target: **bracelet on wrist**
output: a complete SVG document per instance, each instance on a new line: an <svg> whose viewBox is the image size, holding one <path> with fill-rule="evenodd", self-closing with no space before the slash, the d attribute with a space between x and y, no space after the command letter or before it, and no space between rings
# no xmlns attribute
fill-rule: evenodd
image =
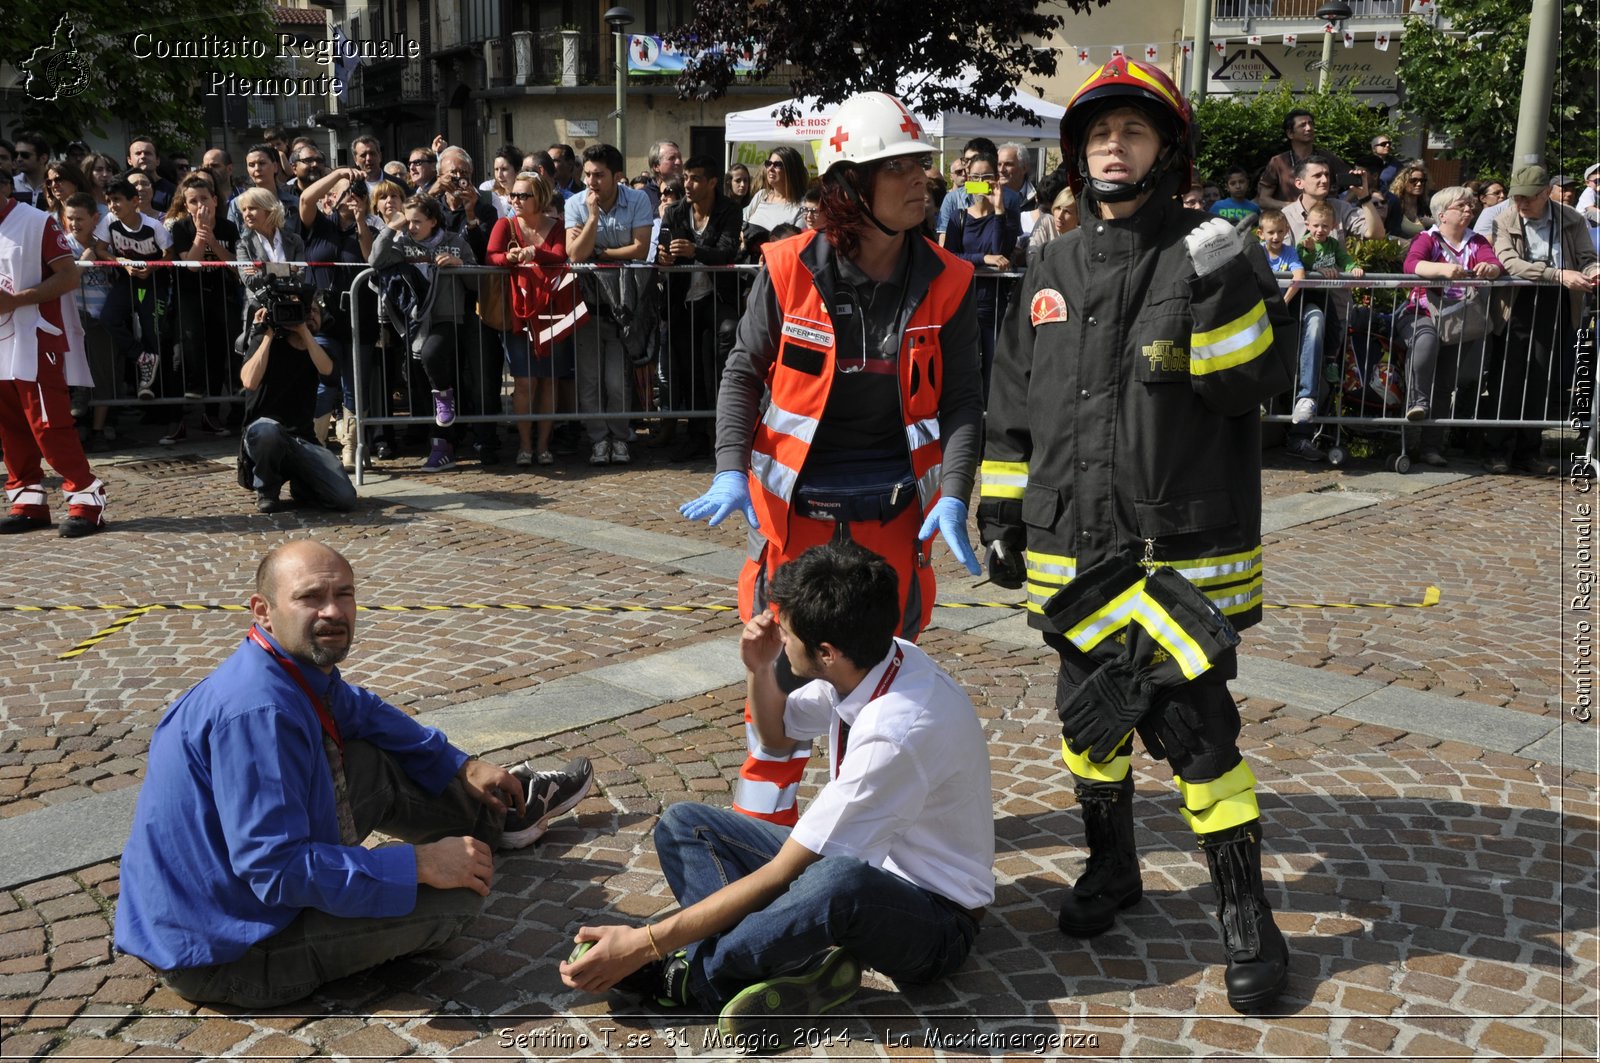
<svg viewBox="0 0 1600 1063"><path fill-rule="evenodd" d="M655 959L658 962L664 959L663 955L653 935L653 925L647 923L645 927L648 941Z"/></svg>

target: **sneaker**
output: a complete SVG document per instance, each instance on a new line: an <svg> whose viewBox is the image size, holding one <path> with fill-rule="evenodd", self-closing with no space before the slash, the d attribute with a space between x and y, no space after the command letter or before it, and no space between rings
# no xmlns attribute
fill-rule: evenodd
<svg viewBox="0 0 1600 1063"><path fill-rule="evenodd" d="M588 464L595 466L610 464L612 451L610 444L603 440L593 444Z"/></svg>
<svg viewBox="0 0 1600 1063"><path fill-rule="evenodd" d="M774 1036L780 1039L777 1048L789 1047L798 1020L804 1016L820 1015L847 1001L860 987L861 970L851 954L835 947L822 955L809 969L797 974L772 978L751 985L731 998L721 1011L718 1022L719 1033L725 1038L742 1038L747 1043L768 1044Z"/></svg>
<svg viewBox="0 0 1600 1063"><path fill-rule="evenodd" d="M631 460L630 448L626 442L619 440L613 440L610 445L610 463L615 464L629 464Z"/></svg>
<svg viewBox="0 0 1600 1063"><path fill-rule="evenodd" d="M1435 467L1443 467L1448 465L1448 461L1438 449L1428 448L1420 451L1417 458L1421 463Z"/></svg>
<svg viewBox="0 0 1600 1063"><path fill-rule="evenodd" d="M379 439L374 445L372 453L373 457L377 460L387 461L392 459L394 455L394 450L393 445L388 439Z"/></svg>
<svg viewBox="0 0 1600 1063"><path fill-rule="evenodd" d="M570 810L589 793L594 781L592 766L587 758L579 756L560 770L535 772L526 763L513 769L511 773L525 784L526 809L520 816L513 811L507 813L500 845L501 849L520 849L538 840L546 831L549 820Z"/></svg>
<svg viewBox="0 0 1600 1063"><path fill-rule="evenodd" d="M1484 459L1484 469L1492 474L1507 474L1510 470L1510 460L1507 456L1498 454L1491 454Z"/></svg>
<svg viewBox="0 0 1600 1063"><path fill-rule="evenodd" d="M1301 424L1310 420L1316 414L1316 405L1315 400L1309 397L1303 397L1295 401L1291 418L1291 424Z"/></svg>
<svg viewBox="0 0 1600 1063"><path fill-rule="evenodd" d="M146 352L139 355L137 359L137 397L141 400L151 400L155 398L153 386L159 370L159 357L153 353Z"/></svg>
<svg viewBox="0 0 1600 1063"><path fill-rule="evenodd" d="M531 467L534 463L534 454L530 451L523 451L517 453L515 460L515 465L519 467Z"/></svg>
<svg viewBox="0 0 1600 1063"><path fill-rule="evenodd" d="M432 392L435 409L435 423L441 427L447 427L454 423L456 416L456 405L454 388Z"/></svg>
<svg viewBox="0 0 1600 1063"><path fill-rule="evenodd" d="M183 394L185 399L193 401L197 401L202 400L206 397L203 391L201 391L197 385L190 384L185 386Z"/></svg>
<svg viewBox="0 0 1600 1063"><path fill-rule="evenodd" d="M1512 464L1516 470L1532 475L1541 476L1550 476L1556 474L1559 470L1556 463L1537 454L1531 454L1515 458Z"/></svg>
<svg viewBox="0 0 1600 1063"><path fill-rule="evenodd" d="M18 534L51 527L51 520L47 517L37 517L22 513L13 512L0 519L0 535L9 534Z"/></svg>
<svg viewBox="0 0 1600 1063"><path fill-rule="evenodd" d="M1286 454L1308 462L1321 462L1327 459L1325 452L1315 446L1311 439L1307 438L1296 437L1288 440L1285 444L1284 449Z"/></svg>
<svg viewBox="0 0 1600 1063"><path fill-rule="evenodd" d="M658 961L651 961L618 981L613 988L664 1008L680 1008L689 1005L688 981L689 965L686 949L681 949Z"/></svg>
<svg viewBox="0 0 1600 1063"><path fill-rule="evenodd" d="M75 420L81 420L87 416L91 394L91 389L86 387L73 387L69 389L70 403L70 412Z"/></svg>
<svg viewBox="0 0 1600 1063"><path fill-rule="evenodd" d="M444 440L434 438L429 456L418 471L425 473L430 473L446 471L455 468L454 451L453 445Z"/></svg>
<svg viewBox="0 0 1600 1063"><path fill-rule="evenodd" d="M1429 408L1421 404L1411 406L1407 411L1406 416L1407 421L1415 422L1427 419L1429 415Z"/></svg>
<svg viewBox="0 0 1600 1063"><path fill-rule="evenodd" d="M184 442L187 438L186 423L180 422L176 427L170 430L158 440L160 445L169 446Z"/></svg>
<svg viewBox="0 0 1600 1063"><path fill-rule="evenodd" d="M546 450L539 453L536 458L537 464L543 466L553 465L555 461L554 454L550 451Z"/></svg>
<svg viewBox="0 0 1600 1063"><path fill-rule="evenodd" d="M90 536L103 530L106 526L103 516L94 518L78 515L69 515L63 522L59 530L59 536L63 538L77 538Z"/></svg>
<svg viewBox="0 0 1600 1063"><path fill-rule="evenodd" d="M229 429L225 425L214 420L209 415L202 415L200 426L200 431L216 437L225 437L231 434Z"/></svg>

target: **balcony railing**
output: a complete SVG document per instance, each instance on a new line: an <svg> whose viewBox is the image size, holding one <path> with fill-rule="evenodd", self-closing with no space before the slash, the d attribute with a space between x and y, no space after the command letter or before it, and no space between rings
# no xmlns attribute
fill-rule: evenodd
<svg viewBox="0 0 1600 1063"><path fill-rule="evenodd" d="M486 59L491 71L490 84L585 86L612 84L615 76L615 36L610 33L586 33L571 31L523 32L487 42ZM761 79L740 76L734 82L740 85L787 86L795 71L790 66L780 66ZM671 84L679 76L674 71L656 74L633 71L626 76L630 84ZM499 48L505 48L505 82L494 76L494 55Z"/></svg>
<svg viewBox="0 0 1600 1063"><path fill-rule="evenodd" d="M1213 21L1315 21L1323 0L1214 0ZM1353 19L1397 19L1411 12L1414 0L1349 0ZM1424 2L1423 12L1432 11L1432 6Z"/></svg>
<svg viewBox="0 0 1600 1063"><path fill-rule="evenodd" d="M367 62L358 67L351 83L346 105L348 109L433 102L432 64L425 58L420 59Z"/></svg>

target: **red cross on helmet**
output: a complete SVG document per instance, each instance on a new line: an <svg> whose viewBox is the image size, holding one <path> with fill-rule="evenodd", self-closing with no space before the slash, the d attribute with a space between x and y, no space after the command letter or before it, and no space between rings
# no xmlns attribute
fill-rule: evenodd
<svg viewBox="0 0 1600 1063"><path fill-rule="evenodd" d="M1154 184L1165 172L1175 171L1179 180L1178 195L1187 190L1191 183L1191 166L1197 155L1198 137L1190 104L1166 73L1157 66L1116 55L1090 75L1068 100L1060 125L1061 145L1072 189L1080 193L1088 176L1084 159L1085 135L1092 120L1107 106L1136 106L1148 112L1161 130L1166 147L1153 170L1143 181L1123 187L1097 187L1103 182L1094 182L1089 192L1104 201L1135 196Z"/></svg>
<svg viewBox="0 0 1600 1063"><path fill-rule="evenodd" d="M818 161L819 172L825 174L838 163L861 164L904 155L931 153L932 146L918 119L895 97L879 92L868 92L853 96L840 105L830 121L822 138Z"/></svg>

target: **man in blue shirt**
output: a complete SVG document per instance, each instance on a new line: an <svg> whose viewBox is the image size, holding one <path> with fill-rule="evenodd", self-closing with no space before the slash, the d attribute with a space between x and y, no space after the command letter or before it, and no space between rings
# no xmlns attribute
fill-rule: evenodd
<svg viewBox="0 0 1600 1063"><path fill-rule="evenodd" d="M633 278L623 278L623 270L610 269L593 272L585 285L599 314L591 316L592 325L577 330L577 401L591 445L590 465L625 464L631 460L628 444L632 433L624 412L628 407L628 362L622 333L628 318ZM619 180L626 164L618 150L609 144L596 144L583 150L581 173L586 192L568 198L565 205L566 247L570 260L615 266L647 258L655 217L646 194L629 188Z"/></svg>
<svg viewBox="0 0 1600 1063"><path fill-rule="evenodd" d="M169 986L192 1001L268 1008L304 997L319 985L403 955L440 946L474 920L493 880L493 847L519 848L542 836L547 820L575 806L593 784L592 768L584 757L558 772L513 771L473 758L364 689L347 684L335 669L351 648L355 627L355 579L350 565L338 552L308 539L275 546L262 561L249 605L256 624L235 654L175 703L152 736L147 774L122 862L115 930L116 946L158 969ZM375 829L410 843L367 849L359 842Z"/></svg>

